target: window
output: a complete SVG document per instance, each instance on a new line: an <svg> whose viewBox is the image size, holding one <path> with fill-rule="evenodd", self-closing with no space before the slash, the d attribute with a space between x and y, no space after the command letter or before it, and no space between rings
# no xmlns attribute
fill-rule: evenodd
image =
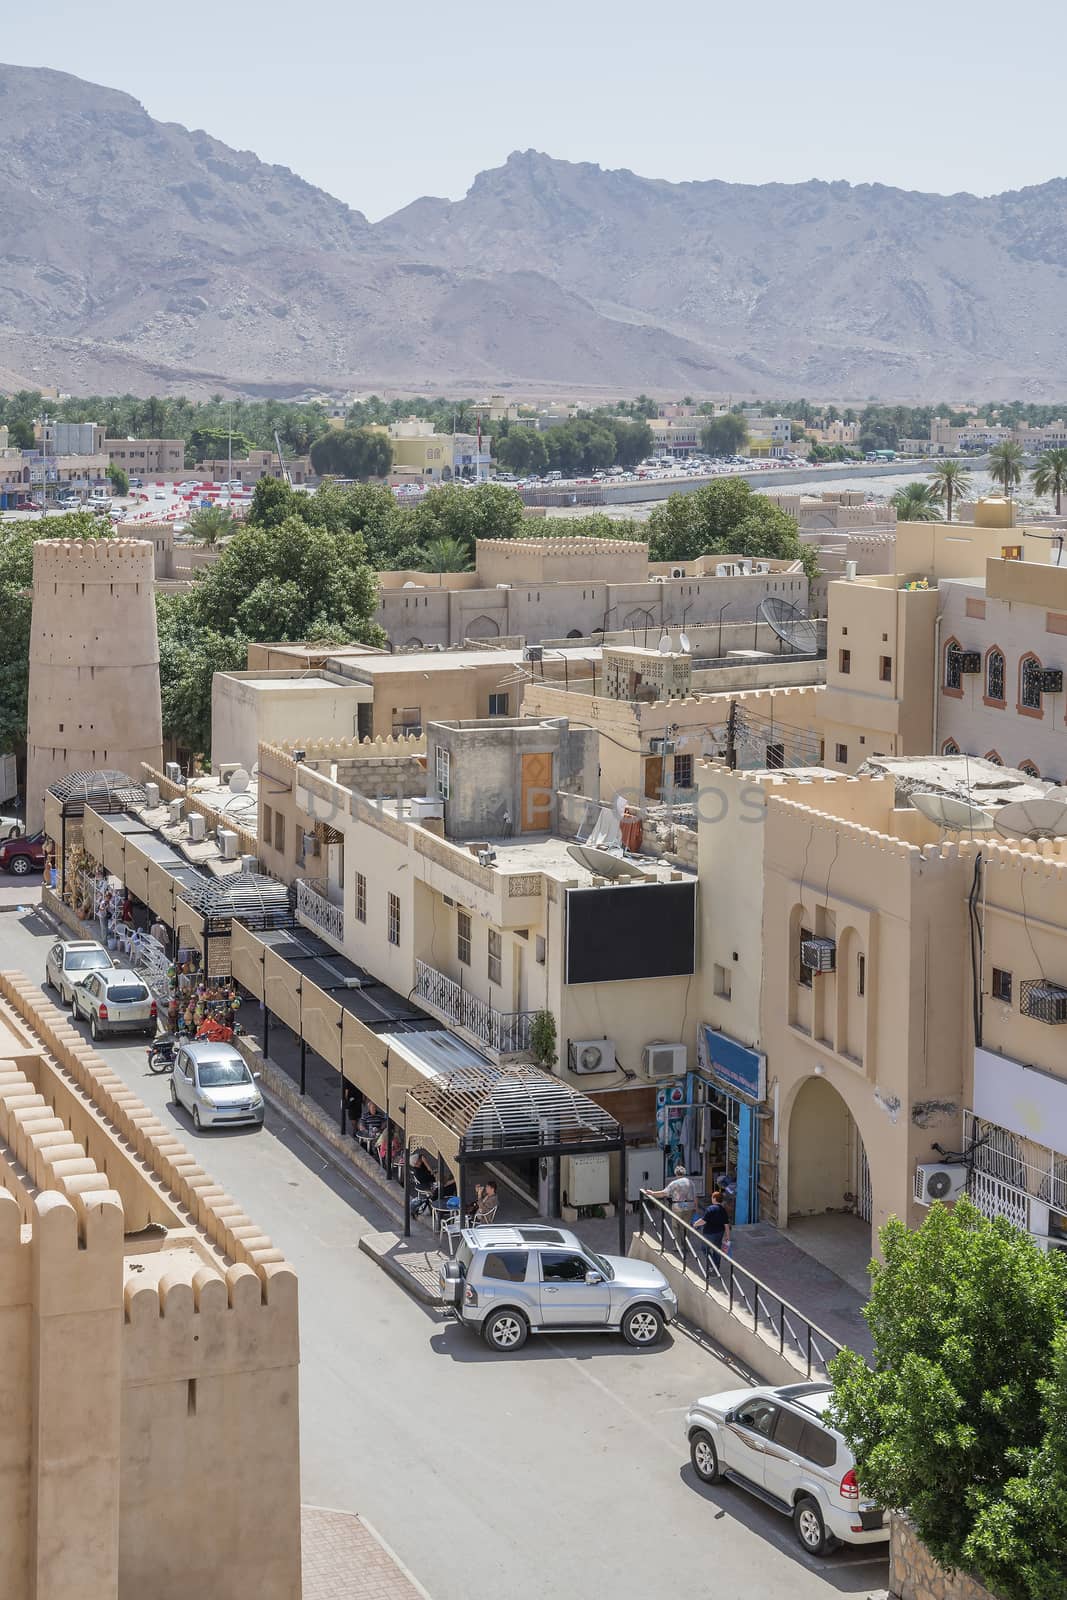
<svg viewBox="0 0 1067 1600"><path fill-rule="evenodd" d="M544 936L540 935L535 935L535 959L538 964L545 964L546 958L546 940Z"/></svg>
<svg viewBox="0 0 1067 1600"><path fill-rule="evenodd" d="M857 992L858 996L863 997L865 993L866 961L865 955L859 954L857 958Z"/></svg>
<svg viewBox="0 0 1067 1600"><path fill-rule="evenodd" d="M1042 709L1041 664L1036 656L1030 655L1023 658L1020 664L1019 691L1019 710L1023 710L1040 713Z"/></svg>
<svg viewBox="0 0 1067 1600"><path fill-rule="evenodd" d="M285 846L285 815L280 811L274 811L274 849L284 854Z"/></svg>
<svg viewBox="0 0 1067 1600"><path fill-rule="evenodd" d="M502 980L501 974L502 960L502 937L499 931L490 929L488 935L488 971L489 981L499 985Z"/></svg>
<svg viewBox="0 0 1067 1600"><path fill-rule="evenodd" d="M1003 706L1005 698L1005 657L998 648L993 647L986 654L986 680L985 695L986 701Z"/></svg>
<svg viewBox="0 0 1067 1600"><path fill-rule="evenodd" d="M572 1252L556 1251L540 1251L541 1278L542 1282L563 1282L568 1283L585 1282L589 1264L583 1256Z"/></svg>
<svg viewBox="0 0 1067 1600"><path fill-rule="evenodd" d="M489 717L506 717L509 713L509 695L505 692L489 694Z"/></svg>
<svg viewBox="0 0 1067 1600"><path fill-rule="evenodd" d="M992 750L986 753L985 759L996 766L1003 766L1003 761L999 754L996 750Z"/></svg>
<svg viewBox="0 0 1067 1600"><path fill-rule="evenodd" d="M390 893L388 897L388 942L396 947L400 945L400 901L397 895Z"/></svg>
<svg viewBox="0 0 1067 1600"><path fill-rule="evenodd" d="M483 1262L482 1274L484 1278L499 1279L516 1283L525 1281L528 1257L527 1253L520 1251L496 1251L487 1253Z"/></svg>
<svg viewBox="0 0 1067 1600"><path fill-rule="evenodd" d="M1012 972L994 967L992 971L992 992L993 998L1011 1005L1012 999Z"/></svg>
<svg viewBox="0 0 1067 1600"><path fill-rule="evenodd" d="M450 799L450 751L438 745L436 749L436 789L439 797L446 800Z"/></svg>
<svg viewBox="0 0 1067 1600"><path fill-rule="evenodd" d="M262 836L266 843L270 844L272 837L272 808L264 803L263 810Z"/></svg>
<svg viewBox="0 0 1067 1600"><path fill-rule="evenodd" d="M713 974L714 980L714 992L717 997L730 1001L732 990L732 970L720 964L714 964Z"/></svg>
<svg viewBox="0 0 1067 1600"><path fill-rule="evenodd" d="M355 876L355 915L357 920L363 923L367 921L366 904L367 881L364 874L357 872Z"/></svg>
<svg viewBox="0 0 1067 1600"><path fill-rule="evenodd" d="M692 758L691 753L674 756L674 785L679 788L691 788L693 781Z"/></svg>
<svg viewBox="0 0 1067 1600"><path fill-rule="evenodd" d="M778 1414L778 1407L771 1401L761 1398L755 1398L745 1403L735 1414L735 1420L739 1425L768 1438L772 1435Z"/></svg>
<svg viewBox="0 0 1067 1600"><path fill-rule="evenodd" d="M421 734L421 707L407 707L393 710L392 736L396 738Z"/></svg>
<svg viewBox="0 0 1067 1600"><path fill-rule="evenodd" d="M880 681L888 683L892 681L892 657L887 655L882 655L880 658L879 671Z"/></svg>
<svg viewBox="0 0 1067 1600"><path fill-rule="evenodd" d="M806 1421L795 1413L784 1408L780 1411L774 1434L775 1443L785 1449L799 1454L801 1441Z"/></svg>
<svg viewBox="0 0 1067 1600"><path fill-rule="evenodd" d="M804 1426L798 1453L817 1466L828 1467L832 1466L836 1460L837 1448L835 1439L822 1428L813 1423L807 1422Z"/></svg>
<svg viewBox="0 0 1067 1600"><path fill-rule="evenodd" d="M765 765L768 770L782 770L785 765L785 746L783 742L771 742L765 746Z"/></svg>
<svg viewBox="0 0 1067 1600"><path fill-rule="evenodd" d="M948 692L962 695L962 651L957 640L951 638L944 647L943 687Z"/></svg>
<svg viewBox="0 0 1067 1600"><path fill-rule="evenodd" d="M1001 554L1001 558L1005 560L1022 560L1022 545L1007 545L1002 547Z"/></svg>
<svg viewBox="0 0 1067 1600"><path fill-rule="evenodd" d="M1040 778L1040 773L1038 768L1035 763L1028 759L1019 762L1019 770L1034 778Z"/></svg>
<svg viewBox="0 0 1067 1600"><path fill-rule="evenodd" d="M797 954L798 976L798 981L801 986L811 988L813 984L812 970L806 967L800 959L800 946L814 937L812 930L802 927L799 933L799 942Z"/></svg>
<svg viewBox="0 0 1067 1600"><path fill-rule="evenodd" d="M850 674L851 668L851 650L842 648L839 652L839 671L843 674Z"/></svg>
<svg viewBox="0 0 1067 1600"><path fill-rule="evenodd" d="M960 748L957 742L950 738L943 741L941 753L947 756L955 756L960 754Z"/></svg>
<svg viewBox="0 0 1067 1600"><path fill-rule="evenodd" d="M835 760L840 764L846 764L848 760L848 748L846 744L840 743L835 743Z"/></svg>
<svg viewBox="0 0 1067 1600"><path fill-rule="evenodd" d="M471 962L471 944L472 928L471 913L461 910L457 914L457 957L460 962L469 966Z"/></svg>

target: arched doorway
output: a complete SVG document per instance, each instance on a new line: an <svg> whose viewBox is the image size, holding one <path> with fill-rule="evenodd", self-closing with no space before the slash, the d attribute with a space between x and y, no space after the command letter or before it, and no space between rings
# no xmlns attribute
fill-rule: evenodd
<svg viewBox="0 0 1067 1600"><path fill-rule="evenodd" d="M866 1265L871 1254L872 1191L870 1171L862 1137L846 1101L823 1075L813 1075L802 1082L793 1101L789 1120L786 1180L786 1225L799 1245L847 1280L866 1278Z"/></svg>
<svg viewBox="0 0 1067 1600"><path fill-rule="evenodd" d="M499 625L492 619L484 615L475 618L466 625L465 634L467 638L474 639L498 637L500 632Z"/></svg>

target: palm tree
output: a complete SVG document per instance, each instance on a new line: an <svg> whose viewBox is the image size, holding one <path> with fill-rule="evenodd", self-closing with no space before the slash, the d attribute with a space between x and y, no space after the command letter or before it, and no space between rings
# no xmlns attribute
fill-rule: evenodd
<svg viewBox="0 0 1067 1600"><path fill-rule="evenodd" d="M236 525L231 511L222 505L215 504L201 508L192 514L187 524L187 531L196 541L214 546L221 539L236 531Z"/></svg>
<svg viewBox="0 0 1067 1600"><path fill-rule="evenodd" d="M465 572L471 570L469 547L464 540L452 537L443 536L428 543L424 548L424 570L437 573L454 572Z"/></svg>
<svg viewBox="0 0 1067 1600"><path fill-rule="evenodd" d="M941 512L937 503L937 494L930 485L915 480L897 491L891 498L891 503L896 511L898 520L908 522L929 522L941 520Z"/></svg>
<svg viewBox="0 0 1067 1600"><path fill-rule="evenodd" d="M1053 496L1055 500L1056 516L1060 516L1063 495L1067 492L1067 448L1053 448L1043 453L1038 460L1036 467L1032 475L1032 484L1035 494L1042 496Z"/></svg>
<svg viewBox="0 0 1067 1600"><path fill-rule="evenodd" d="M970 474L966 467L958 460L947 460L942 462L938 462L930 475L934 497L946 504L946 521L952 522L954 500L964 495L970 484Z"/></svg>
<svg viewBox="0 0 1067 1600"><path fill-rule="evenodd" d="M1024 454L1021 446L1014 441L1009 440L995 445L989 455L989 472L994 481L1000 484L1006 496L1010 499L1015 488L1020 484L1022 477Z"/></svg>

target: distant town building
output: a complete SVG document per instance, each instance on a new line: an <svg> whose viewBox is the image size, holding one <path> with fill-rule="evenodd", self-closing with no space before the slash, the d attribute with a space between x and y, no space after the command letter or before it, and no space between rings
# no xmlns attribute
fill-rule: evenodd
<svg viewBox="0 0 1067 1600"><path fill-rule="evenodd" d="M132 477L158 474L182 474L185 462L185 441L180 439L128 439L106 438L102 445L109 458L110 463L124 470Z"/></svg>

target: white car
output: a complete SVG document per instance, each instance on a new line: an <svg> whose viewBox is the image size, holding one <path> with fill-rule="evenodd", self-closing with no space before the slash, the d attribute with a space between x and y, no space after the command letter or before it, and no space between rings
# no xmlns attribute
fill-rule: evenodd
<svg viewBox="0 0 1067 1600"><path fill-rule="evenodd" d="M45 979L47 985L57 992L62 1003L72 1005L74 1001L74 987L92 971L109 970L115 966L112 957L104 946L94 941L58 941L50 947L46 958Z"/></svg>
<svg viewBox="0 0 1067 1600"><path fill-rule="evenodd" d="M0 840L12 839L20 836L24 831L24 822L19 818L6 815L0 815Z"/></svg>
<svg viewBox="0 0 1067 1600"><path fill-rule="evenodd" d="M151 1040L157 1032L157 1004L149 989L137 973L127 968L112 967L107 970L95 970L81 975L73 988L72 1015L77 1020L88 1021L94 1042L113 1033L136 1032Z"/></svg>
<svg viewBox="0 0 1067 1600"><path fill-rule="evenodd" d="M687 1413L685 1425L694 1472L707 1485L728 1477L792 1519L799 1544L811 1555L826 1555L840 1543L861 1545L884 1543L889 1539L889 1523L882 1509L862 1496L855 1474L855 1460L845 1441L825 1417L833 1387L825 1382L814 1381L779 1387L755 1387L728 1391L698 1399Z"/></svg>
<svg viewBox="0 0 1067 1600"><path fill-rule="evenodd" d="M184 1041L175 1053L170 1092L172 1103L183 1106L190 1112L195 1129L226 1124L250 1124L262 1127L264 1116L264 1102L253 1075L243 1057L231 1044L204 1040Z"/></svg>

